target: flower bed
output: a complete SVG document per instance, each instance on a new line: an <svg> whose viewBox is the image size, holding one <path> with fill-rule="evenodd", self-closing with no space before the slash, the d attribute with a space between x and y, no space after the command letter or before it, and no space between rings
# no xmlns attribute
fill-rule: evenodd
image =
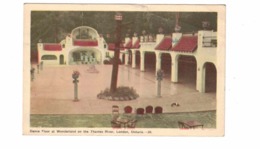
<svg viewBox="0 0 260 149"><path fill-rule="evenodd" d="M140 96L136 93L135 89L128 87L121 86L123 87L118 87L116 91L113 93L110 92L110 88L109 90L108 88L103 91L102 91L96 96L100 99L102 99L114 101L124 101L137 99Z"/></svg>

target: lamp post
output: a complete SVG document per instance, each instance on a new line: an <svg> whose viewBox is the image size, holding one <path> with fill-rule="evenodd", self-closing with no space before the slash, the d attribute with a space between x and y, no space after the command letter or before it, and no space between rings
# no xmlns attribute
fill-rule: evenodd
<svg viewBox="0 0 260 149"><path fill-rule="evenodd" d="M43 70L43 61L41 61L40 64L40 69Z"/></svg>
<svg viewBox="0 0 260 149"><path fill-rule="evenodd" d="M163 72L161 69L157 71L157 76L156 74L157 80L157 84L158 82L157 87L157 97L160 98L161 96L161 82L163 79Z"/></svg>
<svg viewBox="0 0 260 149"><path fill-rule="evenodd" d="M118 65L120 51L121 35L121 30L122 14L120 13L116 13L115 17L116 23L117 24L116 27L116 37L114 53L114 58L112 71L111 84L110 88L110 92L112 92L112 93L116 91L117 87L118 71L118 67L119 63Z"/></svg>
<svg viewBox="0 0 260 149"><path fill-rule="evenodd" d="M31 81L35 80L34 79L35 68L32 67L30 71L31 75Z"/></svg>
<svg viewBox="0 0 260 149"><path fill-rule="evenodd" d="M39 69L39 64L37 64L37 72L39 75L39 71L40 67Z"/></svg>
<svg viewBox="0 0 260 149"><path fill-rule="evenodd" d="M74 100L72 100L76 102L79 101L78 96L78 84L79 80L77 80L79 77L80 73L78 71L74 71L72 75L74 86Z"/></svg>

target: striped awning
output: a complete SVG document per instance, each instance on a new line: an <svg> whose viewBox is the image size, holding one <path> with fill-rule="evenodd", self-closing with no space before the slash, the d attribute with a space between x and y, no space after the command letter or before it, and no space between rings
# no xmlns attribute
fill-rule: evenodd
<svg viewBox="0 0 260 149"><path fill-rule="evenodd" d="M132 40L129 40L125 46L126 49L131 49L132 47Z"/></svg>
<svg viewBox="0 0 260 149"><path fill-rule="evenodd" d="M132 49L139 49L140 47L140 40L138 38L134 44L133 43Z"/></svg>
<svg viewBox="0 0 260 149"><path fill-rule="evenodd" d="M164 39L156 46L155 50L170 50L172 46L172 38L170 37L164 37Z"/></svg>
<svg viewBox="0 0 260 149"><path fill-rule="evenodd" d="M57 43L53 43L55 44L52 43L50 44L44 44L43 48L45 49L43 50L50 51L61 51L62 49L62 48L61 44Z"/></svg>
<svg viewBox="0 0 260 149"><path fill-rule="evenodd" d="M97 40L74 40L74 46L98 46L98 44Z"/></svg>
<svg viewBox="0 0 260 149"><path fill-rule="evenodd" d="M179 41L172 49L173 51L184 52L194 52L196 50L197 46L198 37L196 36L183 36Z"/></svg>

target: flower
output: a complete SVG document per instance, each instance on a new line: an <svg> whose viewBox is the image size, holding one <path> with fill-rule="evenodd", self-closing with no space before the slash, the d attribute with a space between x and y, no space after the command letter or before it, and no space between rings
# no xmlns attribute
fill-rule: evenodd
<svg viewBox="0 0 260 149"><path fill-rule="evenodd" d="M74 79L79 77L80 74L79 71L73 71L72 77L74 78Z"/></svg>

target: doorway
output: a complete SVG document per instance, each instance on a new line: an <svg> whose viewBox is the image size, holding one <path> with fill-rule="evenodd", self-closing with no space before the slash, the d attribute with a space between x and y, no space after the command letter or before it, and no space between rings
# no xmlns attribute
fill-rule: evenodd
<svg viewBox="0 0 260 149"><path fill-rule="evenodd" d="M64 63L64 55L60 55L60 65L63 65Z"/></svg>

